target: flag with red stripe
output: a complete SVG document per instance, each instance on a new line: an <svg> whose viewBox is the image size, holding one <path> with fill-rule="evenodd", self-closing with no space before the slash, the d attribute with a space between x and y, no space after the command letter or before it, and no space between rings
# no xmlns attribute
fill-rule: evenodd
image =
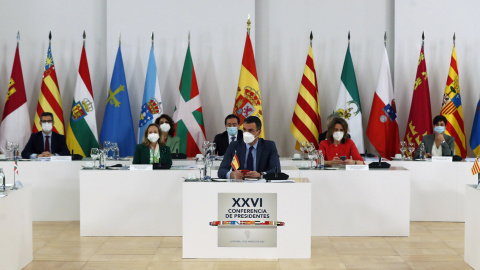
<svg viewBox="0 0 480 270"><path fill-rule="evenodd" d="M233 114L238 116L240 119L240 124L239 129L243 129L243 120L250 116L257 116L262 122L262 127L261 132L258 137L265 138L265 124L263 121L263 117L262 104L259 86L253 49L250 38L249 33L247 33L239 80L238 84L237 93L234 105Z"/></svg>
<svg viewBox="0 0 480 270"><path fill-rule="evenodd" d="M313 143L317 149L319 143L318 139L321 132L321 123L317 80L311 43L310 45L306 62L297 99L297 100L290 127L291 132L297 141L296 145L296 149L299 150L299 143L305 141Z"/></svg>
<svg viewBox="0 0 480 270"><path fill-rule="evenodd" d="M235 154L232 160L231 165L234 171L239 170L237 169L241 166L240 165L236 152L235 153Z"/></svg>
<svg viewBox="0 0 480 270"><path fill-rule="evenodd" d="M463 117L463 112L460 92L458 70L457 59L454 45L453 47L450 66L443 98L441 115L445 116L448 122L445 133L455 138L455 154L461 156L462 158L466 158L466 140Z"/></svg>
<svg viewBox="0 0 480 270"><path fill-rule="evenodd" d="M176 136L180 138L180 144L179 148L180 152L184 153L189 157L194 157L196 154L201 153L202 145L206 139L202 108L200 98L196 77L190 50L190 44L188 46L180 84L180 93L174 110L173 119L176 123Z"/></svg>
<svg viewBox="0 0 480 270"><path fill-rule="evenodd" d="M479 158L477 157L473 165L471 171L473 176L474 175L480 173L480 169Z"/></svg>
<svg viewBox="0 0 480 270"><path fill-rule="evenodd" d="M51 112L54 117L54 122L53 131L60 134L64 135L65 131L62 104L56 73L53 59L51 49L51 42L48 48L47 56L45 64L40 94L38 101L35 117L33 128L33 132L37 132L41 130L40 117L43 112Z"/></svg>

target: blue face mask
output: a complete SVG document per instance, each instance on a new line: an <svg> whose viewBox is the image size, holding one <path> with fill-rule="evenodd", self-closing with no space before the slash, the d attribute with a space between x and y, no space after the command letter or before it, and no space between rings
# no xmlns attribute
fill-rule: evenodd
<svg viewBox="0 0 480 270"><path fill-rule="evenodd" d="M238 131L238 127L227 127L227 132L230 136L234 136L237 135Z"/></svg>
<svg viewBox="0 0 480 270"><path fill-rule="evenodd" d="M443 126L435 126L434 129L435 132L440 133L444 133L445 131L445 127Z"/></svg>

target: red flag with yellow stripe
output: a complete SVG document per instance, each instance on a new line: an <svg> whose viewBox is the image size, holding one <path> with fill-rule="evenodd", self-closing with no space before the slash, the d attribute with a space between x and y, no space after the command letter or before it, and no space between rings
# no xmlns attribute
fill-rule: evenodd
<svg viewBox="0 0 480 270"><path fill-rule="evenodd" d="M445 133L455 138L455 154L461 156L462 158L466 158L466 141L463 117L463 112L460 92L457 59L454 45L453 47L450 66L446 84L445 92L443 97L441 115L445 116L447 120L447 124Z"/></svg>
<svg viewBox="0 0 480 270"><path fill-rule="evenodd" d="M243 120L250 116L257 116L262 122L262 127L261 132L258 137L265 138L262 105L260 92L257 74L253 49L250 38L249 33L247 33L242 63L238 85L236 98L233 111L233 114L238 116L240 119L240 124L239 129L243 129Z"/></svg>
<svg viewBox="0 0 480 270"><path fill-rule="evenodd" d="M473 176L474 175L480 173L480 169L479 158L477 157L475 161L471 170Z"/></svg>
<svg viewBox="0 0 480 270"><path fill-rule="evenodd" d="M63 135L65 134L64 119L63 114L62 103L57 80L54 63L51 51L51 44L49 44L45 66L44 73L42 81L41 90L37 106L33 128L33 132L37 132L42 130L40 123L40 117L43 112L51 112L54 117L54 122L53 131Z"/></svg>
<svg viewBox="0 0 480 270"><path fill-rule="evenodd" d="M235 154L232 160L231 165L234 171L239 170L237 169L241 166L240 165L236 152L235 153Z"/></svg>
<svg viewBox="0 0 480 270"><path fill-rule="evenodd" d="M318 148L319 143L318 139L321 132L321 123L317 81L312 49L311 45L310 45L305 67L303 74L295 108L290 127L292 133L297 140L296 149L299 150L299 143L303 141L312 142L315 144L315 148Z"/></svg>

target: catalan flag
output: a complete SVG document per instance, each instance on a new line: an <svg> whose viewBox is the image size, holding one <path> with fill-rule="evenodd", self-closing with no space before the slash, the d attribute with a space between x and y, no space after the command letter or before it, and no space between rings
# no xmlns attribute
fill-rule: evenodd
<svg viewBox="0 0 480 270"><path fill-rule="evenodd" d="M243 120L250 116L256 116L263 122L263 127L259 136L261 138L265 138L262 105L260 92L253 49L248 31L247 34L239 79L236 98L234 105L233 114L238 116L240 119L240 124L239 129L243 129Z"/></svg>
<svg viewBox="0 0 480 270"><path fill-rule="evenodd" d="M319 133L321 133L321 123L319 101L318 88L311 41L304 70L298 95L297 100L290 127L291 132L297 141L295 149L299 150L299 144L303 141L313 142L316 148L318 148L318 143ZM312 33L310 38L313 38Z"/></svg>
<svg viewBox="0 0 480 270"><path fill-rule="evenodd" d="M475 161L471 170L473 176L474 175L480 173L480 169L479 158L477 157Z"/></svg>
<svg viewBox="0 0 480 270"><path fill-rule="evenodd" d="M65 132L62 103L58 84L56 74L53 58L51 50L51 42L50 40L47 54L42 82L40 95L38 101L35 117L33 128L33 133L41 131L40 117L43 112L51 112L54 117L54 122L53 131L64 136Z"/></svg>
<svg viewBox="0 0 480 270"><path fill-rule="evenodd" d="M428 79L424 51L424 44L422 40L422 46L417 66L417 70L409 115L405 135L405 140L409 143L415 143L416 148L420 145L424 135L433 133L431 108Z"/></svg>
<svg viewBox="0 0 480 270"><path fill-rule="evenodd" d="M240 166L240 165L236 152L235 153L235 154L232 160L231 165L234 171L236 171Z"/></svg>
<svg viewBox="0 0 480 270"><path fill-rule="evenodd" d="M457 59L454 45L453 47L450 66L446 84L445 92L443 98L441 115L445 116L448 122L445 133L455 138L455 153L463 158L466 158L466 141L464 128L463 113L460 92Z"/></svg>

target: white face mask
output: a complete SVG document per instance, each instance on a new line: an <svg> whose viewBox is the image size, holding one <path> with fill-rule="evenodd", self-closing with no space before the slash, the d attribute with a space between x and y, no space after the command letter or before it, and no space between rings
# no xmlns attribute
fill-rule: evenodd
<svg viewBox="0 0 480 270"><path fill-rule="evenodd" d="M252 143L255 139L255 135L251 134L253 133L248 132L244 132L243 134L243 138L244 142L248 144Z"/></svg>
<svg viewBox="0 0 480 270"><path fill-rule="evenodd" d="M160 138L159 134L155 133L151 133L147 135L149 136L147 137L149 141L153 143L158 141L159 137Z"/></svg>
<svg viewBox="0 0 480 270"><path fill-rule="evenodd" d="M48 132L52 131L53 125L52 123L43 123L41 124L42 128L43 131L48 133Z"/></svg>
<svg viewBox="0 0 480 270"><path fill-rule="evenodd" d="M160 130L161 128L162 132L168 132L170 129L170 125L168 123L164 123L160 125Z"/></svg>
<svg viewBox="0 0 480 270"><path fill-rule="evenodd" d="M333 138L337 141L341 141L344 135L344 132L340 131L337 131L333 133Z"/></svg>

